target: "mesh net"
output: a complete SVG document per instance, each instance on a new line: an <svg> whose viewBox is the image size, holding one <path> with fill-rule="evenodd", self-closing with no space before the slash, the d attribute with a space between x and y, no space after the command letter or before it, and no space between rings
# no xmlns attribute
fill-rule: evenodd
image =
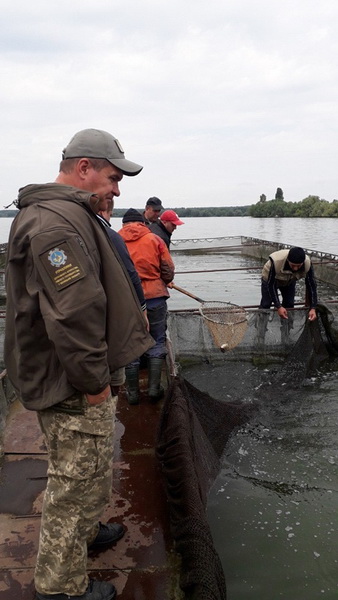
<svg viewBox="0 0 338 600"><path fill-rule="evenodd" d="M238 306L230 303L215 301L203 302L200 308L200 313L206 321L207 326L213 338L215 345L219 347L222 351L231 350L239 344L243 338L247 327L247 319L245 310Z"/></svg>
<svg viewBox="0 0 338 600"><path fill-rule="evenodd" d="M4 361L4 346L5 326L5 311L1 309L1 305L0 307L0 368L1 370L5 368Z"/></svg>
<svg viewBox="0 0 338 600"><path fill-rule="evenodd" d="M226 586L222 566L214 546L205 511L208 490L219 469L219 460L227 440L232 430L246 421L253 408L219 402L199 390L182 378L176 377L170 386L162 413L157 448L157 455L161 463L166 482L171 515L171 527L177 550L182 555L182 567L181 586L185 593L185 597L191 600L226 600Z"/></svg>
<svg viewBox="0 0 338 600"><path fill-rule="evenodd" d="M281 320L275 311L264 310L256 311L247 311L246 323L240 323L240 327L243 327L244 333L239 343L234 345L226 352L222 353L220 349L222 344L216 343L208 325L209 321L197 310L195 311L184 311L170 312L168 316L168 329L174 354L177 360L181 364L187 361L207 360L211 362L229 360L233 361L259 359L268 361L284 359L293 345L297 342L303 330L305 319L305 310L290 312L289 320Z"/></svg>
<svg viewBox="0 0 338 600"><path fill-rule="evenodd" d="M214 347L213 336L205 335L203 318L193 315L188 328L191 352L188 358L210 364L212 360L220 357L229 366L229 360L247 361L250 341L250 361L256 356L279 359L278 369L269 376L265 384L251 389L251 402L247 403L239 398L230 401L219 400L200 390L181 377L175 377L170 385L163 409L158 438L157 453L165 478L171 517L172 534L182 558L181 586L185 593L185 597L191 600L226 600L226 584L222 565L215 548L206 516L206 504L209 489L217 474L220 466L220 458L232 433L259 411L261 404L269 405L272 389L278 389L280 396L294 395L294 388L301 385L334 350L329 338L337 339L329 313L324 306L321 318L314 322L309 322L305 311L301 314L295 314L286 325L271 311L260 313L247 321L248 328L242 340L233 351L223 355L210 353L210 345ZM189 316L185 312L171 322L170 331L173 340L175 360L184 362L188 355L188 344L187 333L181 326ZM235 395L230 386L224 394L225 398ZM195 355L196 344L200 346L200 355ZM204 339L208 348L201 348ZM288 386L279 385L287 380ZM236 370L236 364L230 370Z"/></svg>

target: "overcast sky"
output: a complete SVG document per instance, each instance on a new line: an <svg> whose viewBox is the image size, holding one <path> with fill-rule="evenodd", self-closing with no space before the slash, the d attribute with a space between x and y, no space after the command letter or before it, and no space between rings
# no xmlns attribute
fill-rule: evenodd
<svg viewBox="0 0 338 600"><path fill-rule="evenodd" d="M0 209L16 197L18 188L29 183L52 181L56 178L62 150L76 131L89 127L107 130L119 139L128 158L145 166L140 176L123 179L117 207L143 207L147 198L154 195L161 198L165 207L212 206L233 206L256 203L263 192L271 200L280 186L286 201L299 201L312 194L330 201L338 197L338 4L337 0L228 0L81 0L12 0L3 4L1 11L0 68L1 162Z"/></svg>

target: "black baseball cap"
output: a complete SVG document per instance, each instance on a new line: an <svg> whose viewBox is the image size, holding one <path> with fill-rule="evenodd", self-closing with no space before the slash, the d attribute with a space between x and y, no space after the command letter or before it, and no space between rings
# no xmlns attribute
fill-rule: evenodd
<svg viewBox="0 0 338 600"><path fill-rule="evenodd" d="M160 199L156 197L151 197L147 200L146 205L147 206L151 206L156 210L162 210L163 208L162 203Z"/></svg>

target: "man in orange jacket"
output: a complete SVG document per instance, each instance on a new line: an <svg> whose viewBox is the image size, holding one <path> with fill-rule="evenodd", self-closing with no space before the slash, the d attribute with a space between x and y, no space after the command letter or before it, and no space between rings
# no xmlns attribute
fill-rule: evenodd
<svg viewBox="0 0 338 600"><path fill-rule="evenodd" d="M146 301L150 332L156 343L152 348L146 351L145 355L148 360L148 395L151 400L156 401L163 395L163 390L160 385L160 381L163 361L166 355L166 337L167 299L169 295L167 285L174 279L174 265L168 249L163 240L152 233L145 224L144 217L136 210L131 208L125 214L122 220L123 226L119 233L125 242L140 278ZM126 379L128 391L128 400L130 404L137 404L139 400L139 385L138 381L140 358L129 364L126 368Z"/></svg>

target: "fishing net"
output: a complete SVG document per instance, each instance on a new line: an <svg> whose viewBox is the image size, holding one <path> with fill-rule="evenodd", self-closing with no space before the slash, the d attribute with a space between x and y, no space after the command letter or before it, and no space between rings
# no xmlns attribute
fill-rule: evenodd
<svg viewBox="0 0 338 600"><path fill-rule="evenodd" d="M215 301L203 302L200 308L200 313L205 320L216 346L220 348L222 352L230 350L237 346L243 338L247 327L247 319L245 310L238 306L230 303Z"/></svg>
<svg viewBox="0 0 338 600"><path fill-rule="evenodd" d="M229 361L257 361L268 364L274 361L280 362L284 361L301 336L304 326L307 321L308 310L303 308L288 311L289 318L286 320L279 317L276 311L267 309L255 310L246 309L246 322L239 324L243 326L242 337L238 344L232 344L232 348L225 352L221 352L220 344L216 343L209 326L209 322L198 310L170 311L168 318L168 330L175 358L180 365L193 361L207 361L211 363ZM330 315L330 311L324 306L322 312L318 306L320 325L324 336L328 339L329 346L338 345L338 333L334 329L334 321Z"/></svg>
<svg viewBox="0 0 338 600"><path fill-rule="evenodd" d="M286 325L276 316L274 311L263 312L248 319L242 342L231 352L224 354L219 352L219 339L217 340L218 354L210 354L210 343L215 345L213 336L205 332L204 316L193 314L189 324L189 337L192 352L189 356L189 366L194 356L197 373L202 372L202 364L211 369L204 383L207 389L211 389L213 381L218 379L214 365L217 357L219 374L222 370L222 359L225 373L232 373L238 385L246 378L250 394L250 403L240 387L237 398L235 387L230 380L223 385L223 397L217 398L198 388L181 376L176 376L170 385L163 409L158 436L157 453L163 471L171 516L171 527L177 550L182 555L181 586L188 600L226 600L226 583L222 564L215 548L206 515L207 495L220 467L220 460L230 437L245 423L258 413L262 405L269 406L271 394L275 394L277 388L281 403L287 400L289 394L294 396L294 388L302 385L304 378L309 377L330 354L333 348L324 326L322 316L316 322L308 322L307 311L294 315ZM181 326L188 315L184 313L172 320L170 328L172 353L177 364L187 360L187 333ZM247 371L255 356L278 359L279 363L274 362L275 367L262 370L264 384L255 385L248 375L239 376ZM207 355L195 353L197 345L201 348L204 339L208 346ZM329 311L323 309L328 328ZM191 328L193 322L195 329L195 337ZM331 337L335 336L331 323ZM250 361L247 355L250 344ZM174 331L173 324L179 327ZM223 537L226 544L226 531Z"/></svg>
<svg viewBox="0 0 338 600"><path fill-rule="evenodd" d="M176 377L170 386L162 412L157 448L157 455L161 463L166 482L171 518L171 528L176 547L182 558L182 574L180 584L188 600L226 600L226 586L222 566L214 547L212 538L205 514L205 510L208 490L219 469L219 459L232 430L246 421L254 408L234 404L218 402L207 394L201 392L183 378Z"/></svg>
<svg viewBox="0 0 338 600"><path fill-rule="evenodd" d="M5 365L4 364L4 346L5 326L5 310L2 310L0 305L0 370L4 369Z"/></svg>
<svg viewBox="0 0 338 600"><path fill-rule="evenodd" d="M337 319L332 311L326 306L320 303L317 307L317 313L319 316L322 329L328 341L328 350L334 353L338 351L338 326Z"/></svg>

